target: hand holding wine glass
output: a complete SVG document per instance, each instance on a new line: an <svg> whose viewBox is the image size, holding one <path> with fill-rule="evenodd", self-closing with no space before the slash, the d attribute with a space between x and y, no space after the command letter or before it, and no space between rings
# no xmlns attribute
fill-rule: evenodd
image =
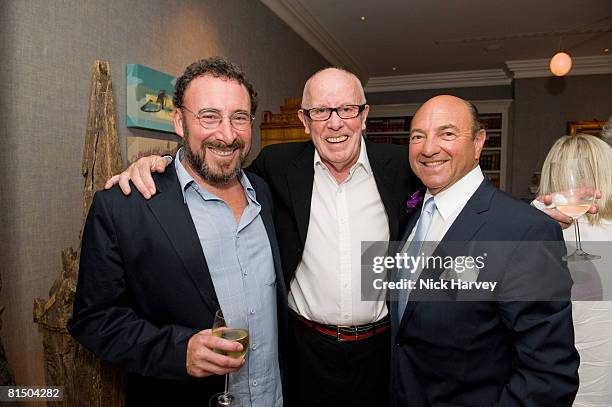
<svg viewBox="0 0 612 407"><path fill-rule="evenodd" d="M226 348L216 348L215 352L237 360L243 361L248 349L249 343L248 320L244 317L225 318L221 309L216 312L212 330L212 336L234 343L240 344L242 346L231 351ZM225 388L224 392L215 394L209 401L210 407L225 407L229 406L236 407L242 405L241 401L236 395L231 393L228 388L229 378L229 372L225 379Z"/></svg>
<svg viewBox="0 0 612 407"><path fill-rule="evenodd" d="M219 352L244 352L240 344L214 336L211 329L207 329L199 332L191 337L188 344L186 359L187 369L187 373L194 377L205 377L213 375L222 375L239 370L244 364L244 359L234 358L222 354Z"/></svg>
<svg viewBox="0 0 612 407"><path fill-rule="evenodd" d="M553 185L554 190L558 192L553 193L553 203L558 211L572 218L575 230L577 248L573 254L563 257L563 259L568 261L591 260L602 258L600 256L589 254L583 251L580 238L578 218L587 213L593 204L596 190L594 172L588 160L581 158L577 158L559 162L555 162L551 164L551 172L555 172L560 180L559 185Z"/></svg>

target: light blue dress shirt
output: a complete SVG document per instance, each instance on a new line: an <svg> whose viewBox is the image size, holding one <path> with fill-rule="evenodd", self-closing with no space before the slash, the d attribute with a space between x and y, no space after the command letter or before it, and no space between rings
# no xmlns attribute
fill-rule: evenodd
<svg viewBox="0 0 612 407"><path fill-rule="evenodd" d="M255 191L243 171L239 176L248 202L238 225L230 207L222 200L198 184L186 170L181 161L185 152L181 148L177 153L175 164L184 199L193 220L220 305L226 320L247 317L249 328L249 348L244 366L230 377L230 390L241 398L244 406L261 407L282 406L282 388L279 369L276 294L276 278L271 248L266 230L260 214L261 206L257 201Z"/></svg>

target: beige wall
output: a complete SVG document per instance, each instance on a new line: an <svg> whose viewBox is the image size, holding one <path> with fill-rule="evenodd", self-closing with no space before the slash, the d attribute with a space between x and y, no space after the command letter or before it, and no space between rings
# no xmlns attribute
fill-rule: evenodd
<svg viewBox="0 0 612 407"><path fill-rule="evenodd" d="M145 0L21 0L0 2L1 51L0 126L2 145L0 195L0 260L3 283L0 305L4 307L2 336L18 385L43 384L41 338L32 320L32 302L35 297L47 298L49 289L60 269L60 250L78 244L83 179L80 175L91 67L95 59L108 60L111 64L117 114L117 125L125 159L125 136L152 134L148 131L127 129L125 125L125 63L139 63L175 75L193 60L214 55L224 55L244 66L260 94L260 110L277 110L286 96L299 96L304 82L311 73L328 63L257 0ZM259 150L259 135L257 130L254 139L254 149Z"/></svg>

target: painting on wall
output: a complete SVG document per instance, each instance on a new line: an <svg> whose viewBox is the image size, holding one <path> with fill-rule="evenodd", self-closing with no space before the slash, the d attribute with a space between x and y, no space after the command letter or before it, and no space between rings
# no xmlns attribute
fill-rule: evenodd
<svg viewBox="0 0 612 407"><path fill-rule="evenodd" d="M593 120L589 121L578 121L568 122L568 135L575 135L579 133L583 133L593 135L600 137L602 129L606 122L605 120Z"/></svg>
<svg viewBox="0 0 612 407"><path fill-rule="evenodd" d="M131 163L144 156L154 155L164 155L169 154L174 156L178 148L178 141L132 136L128 136L127 141L128 163Z"/></svg>
<svg viewBox="0 0 612 407"><path fill-rule="evenodd" d="M127 90L127 114L126 119L127 127L131 127L156 130L166 132L174 132L174 127L172 122L173 102L174 91L176 78L167 74L139 64L126 64Z"/></svg>

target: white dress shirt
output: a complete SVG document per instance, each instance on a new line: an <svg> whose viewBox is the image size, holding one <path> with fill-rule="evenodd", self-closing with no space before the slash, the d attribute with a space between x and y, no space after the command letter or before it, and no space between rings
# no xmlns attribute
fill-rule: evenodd
<svg viewBox="0 0 612 407"><path fill-rule="evenodd" d="M362 139L359 158L350 170L348 178L342 183L338 184L316 151L314 158L314 178L308 230L303 255L290 284L288 303L292 310L309 319L320 323L345 326L360 325L377 321L387 314L384 291L380 290L380 298L376 301L361 301L361 241L381 241L388 242L390 236L387 215L378 191L367 155L365 144Z"/></svg>
<svg viewBox="0 0 612 407"><path fill-rule="evenodd" d="M433 197L436 204L436 209L430 226L425 241L430 242L440 242L444 236L468 201L476 191L484 179L484 176L479 166L476 167L454 184L447 189L440 192ZM414 227L405 245L407 245L411 242L416 231L416 227ZM433 195L427 190L423 202L425 202ZM405 251L406 247L402 250Z"/></svg>

